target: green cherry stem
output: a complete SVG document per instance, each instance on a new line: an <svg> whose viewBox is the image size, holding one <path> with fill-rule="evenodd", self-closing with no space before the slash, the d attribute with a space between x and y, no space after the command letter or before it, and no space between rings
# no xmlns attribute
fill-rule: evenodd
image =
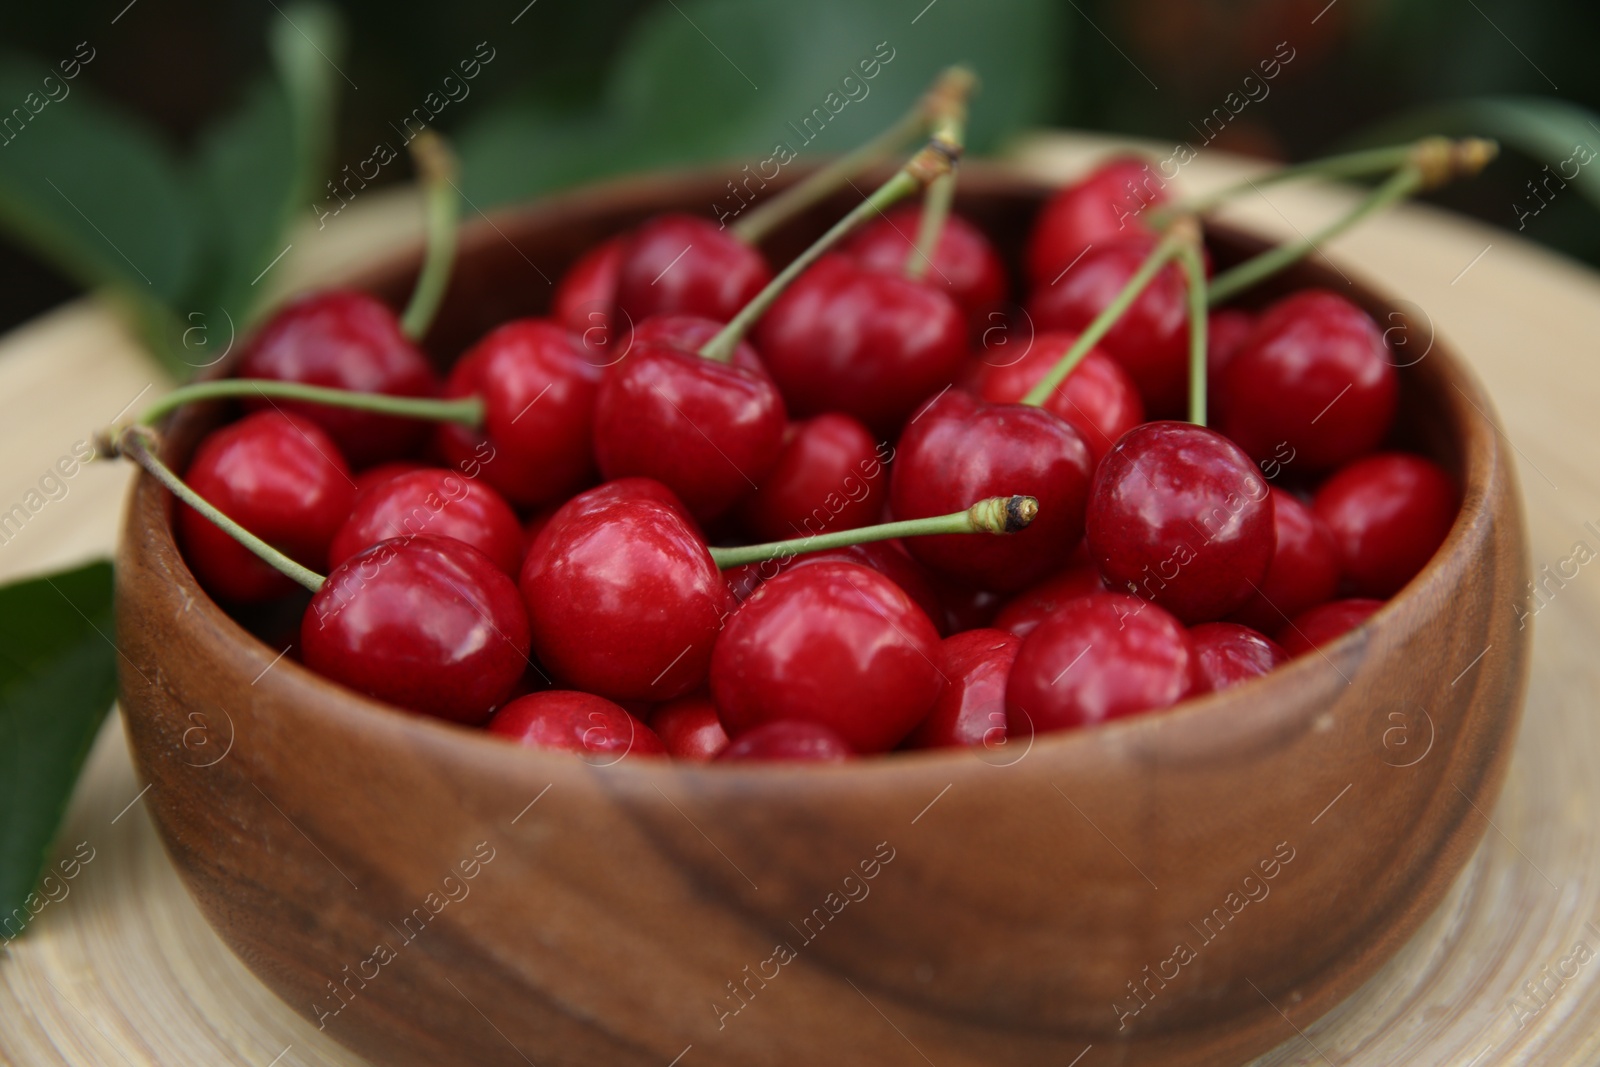
<svg viewBox="0 0 1600 1067"><path fill-rule="evenodd" d="M300 564L238 524L193 490L156 456L155 449L159 447L159 439L154 431L145 426L126 427L115 440L114 453L131 459L182 501L200 513L272 567L312 592L318 592L326 578Z"/></svg>
<svg viewBox="0 0 1600 1067"><path fill-rule="evenodd" d="M958 164L953 164L951 170L932 181L925 193L915 245L908 257L905 269L906 276L914 280L922 279L931 267L947 220L952 208L956 186ZM958 154L963 146L967 116L966 99L964 95L950 100L934 125L933 138Z"/></svg>
<svg viewBox="0 0 1600 1067"><path fill-rule="evenodd" d="M1192 423L1205 427L1207 418L1208 350L1207 282L1198 229L1196 224L1194 240L1187 242L1179 253L1179 260L1186 274L1190 336L1189 390L1189 416Z"/></svg>
<svg viewBox="0 0 1600 1067"><path fill-rule="evenodd" d="M458 173L457 162L446 141L434 131L426 130L413 139L409 147L424 190L427 234L425 258L409 302L401 318L402 331L413 340L420 340L431 325L447 288L455 257L460 208L460 199L455 179Z"/></svg>
<svg viewBox="0 0 1600 1067"><path fill-rule="evenodd" d="M940 516L894 522L797 539L734 547L712 547L708 550L720 570L776 558L789 558L797 555L852 545L909 536L980 533L1000 535L1015 533L1028 526L1038 514L1038 500L1030 495L984 498L963 511Z"/></svg>
<svg viewBox="0 0 1600 1067"><path fill-rule="evenodd" d="M952 147L937 139L931 140L898 171L835 224L821 237L794 260L733 317L731 321L699 350L701 357L729 363L739 342L796 277L858 226L893 204L921 190L942 175L950 172L960 154L960 147Z"/></svg>
<svg viewBox="0 0 1600 1067"><path fill-rule="evenodd" d="M350 391L290 382L259 379L220 379L183 386L152 403L139 417L139 424L153 426L169 412L189 403L233 397L256 397L295 400L328 406L431 421L454 422L472 428L482 427L485 405L480 397L467 397L454 400L397 396Z"/></svg>
<svg viewBox="0 0 1600 1067"><path fill-rule="evenodd" d="M1099 342L1152 281L1161 268L1180 254L1185 244L1192 241L1190 230L1180 224L1174 224L1115 298L1095 318L1042 380L1021 399L1020 403L1031 406L1041 406L1072 372L1095 344Z"/></svg>

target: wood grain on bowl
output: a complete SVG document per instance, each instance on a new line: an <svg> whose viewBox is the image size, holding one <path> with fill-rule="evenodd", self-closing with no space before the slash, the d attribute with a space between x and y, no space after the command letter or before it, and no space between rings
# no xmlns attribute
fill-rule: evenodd
<svg viewBox="0 0 1600 1067"><path fill-rule="evenodd" d="M337 1039L382 1063L667 1064L691 1046L684 1063L993 1064L1067 1063L1093 1045L1085 1064L1232 1064L1269 1047L1335 1004L1396 950L1438 901L1483 831L1521 708L1527 647L1509 608L1527 581L1514 479L1479 386L1439 343L1427 358L1402 370L1404 435L1460 477L1465 503L1449 539L1429 566L1368 624L1330 648L1232 691L1095 730L1012 740L991 750L909 754L829 768L695 767L629 758L611 767L524 749L365 701L317 677L252 637L199 590L171 540L171 500L148 478L137 484L119 558L118 629L130 662L160 665L154 685L124 684L127 726L151 811L190 890L227 943L280 996ZM498 320L541 311L548 294L528 264L552 278L593 240L663 208L705 210L724 179L700 173L626 182L506 213L463 233L461 265L430 344L451 357ZM966 168L959 206L993 233L1012 262L1042 189L998 170ZM195 712L232 721L229 757L206 767L184 743ZM217 412L195 409L170 426L167 458L180 463ZM816 234L841 201L799 220L770 243L779 260ZM394 299L408 286L416 258L380 265L360 282ZM1338 273L1307 263L1274 284L1349 289ZM1249 236L1222 230L1211 236L1219 263L1257 247ZM1386 323L1393 303L1362 289L1356 299Z"/></svg>

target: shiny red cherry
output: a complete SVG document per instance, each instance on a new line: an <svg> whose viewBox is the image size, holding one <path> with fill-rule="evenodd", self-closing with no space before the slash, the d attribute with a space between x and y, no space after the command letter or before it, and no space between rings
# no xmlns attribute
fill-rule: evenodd
<svg viewBox="0 0 1600 1067"><path fill-rule="evenodd" d="M276 380L361 392L418 397L434 396L440 388L436 373L421 350L403 332L394 311L373 296L358 290L336 289L311 293L282 308L257 329L242 357L237 377ZM429 429L425 422L281 399L247 401L252 410L278 409L301 415L325 429L353 466L360 467L412 453Z"/></svg>
<svg viewBox="0 0 1600 1067"><path fill-rule="evenodd" d="M887 443L877 441L865 425L848 416L831 412L788 426L779 456L756 490L748 496L738 512L742 523L756 541L776 540L858 528L874 523L885 495L884 460L893 453Z"/></svg>
<svg viewBox="0 0 1600 1067"><path fill-rule="evenodd" d="M856 752L884 752L897 744L929 713L943 683L943 654L934 624L906 593L882 574L857 564L830 561L794 568L763 584L728 621L711 658L711 690L726 729L733 738L764 724L782 720L802 720L832 728Z"/></svg>
<svg viewBox="0 0 1600 1067"><path fill-rule="evenodd" d="M853 758L855 753L836 731L813 721L779 720L754 727L729 744L716 759L721 762L840 762Z"/></svg>
<svg viewBox="0 0 1600 1067"><path fill-rule="evenodd" d="M299 416L265 410L209 433L197 449L185 476L192 489L234 521L299 562L316 570L324 570L329 544L349 513L355 489L348 467L332 438L315 424ZM244 603L271 599L292 591L296 585L199 513L180 503L177 510L177 530L187 563L206 590L219 599Z"/></svg>
<svg viewBox="0 0 1600 1067"><path fill-rule="evenodd" d="M1067 602L1089 594L1108 591L1097 566L1084 555L1066 568L1018 594L1004 606L994 620L993 627L1024 639L1041 622Z"/></svg>
<svg viewBox="0 0 1600 1067"><path fill-rule="evenodd" d="M518 698L497 711L487 725L487 731L530 748L580 753L608 766L630 755L647 756L666 755L667 749L655 731L614 702L588 693L564 690L551 690Z"/></svg>
<svg viewBox="0 0 1600 1067"><path fill-rule="evenodd" d="M1194 650L1186 629L1173 616L1147 601L1121 594L1099 593L1069 601L1042 622L1022 642L1007 683L1006 698L1008 731L1019 736L1097 724L1121 717L1173 705L1191 694L1197 682Z"/></svg>
<svg viewBox="0 0 1600 1067"><path fill-rule="evenodd" d="M704 686L713 645L732 598L701 537L678 509L643 495L622 495L602 487L576 497L551 518L530 549L521 571L521 591L530 616L533 645L539 658L560 682L615 700L665 701Z"/></svg>
<svg viewBox="0 0 1600 1067"><path fill-rule="evenodd" d="M1383 605L1382 601L1373 599L1351 598L1322 604L1295 618L1277 633L1277 638L1286 653L1292 657L1325 647L1363 623Z"/></svg>
<svg viewBox="0 0 1600 1067"><path fill-rule="evenodd" d="M1078 432L1058 417L1037 407L983 404L964 392L951 390L928 405L913 419L899 443L890 481L890 500L896 519L906 520L952 513L990 496L1021 494L1038 498L1038 515L1029 527L1013 535L975 539L960 534L909 538L906 550L936 573L965 584L998 591L1017 591L1059 567L1081 538L1092 467L1089 450Z"/></svg>
<svg viewBox="0 0 1600 1067"><path fill-rule="evenodd" d="M1453 526L1460 502L1456 484L1440 466L1420 456L1387 452L1356 461L1334 474L1316 493L1312 509L1327 526L1337 550L1348 590L1359 596L1384 598L1398 592L1433 556Z"/></svg>
<svg viewBox="0 0 1600 1067"><path fill-rule="evenodd" d="M1221 403L1218 428L1258 461L1270 458L1285 441L1306 471L1331 470L1374 449L1388 432L1398 401L1398 377L1384 336L1369 314L1340 295L1323 290L1304 290L1290 295L1266 310L1246 343L1227 364L1218 381Z"/></svg>
<svg viewBox="0 0 1600 1067"><path fill-rule="evenodd" d="M1227 618L1265 633L1275 633L1294 617L1334 598L1339 592L1339 554L1326 524L1293 494L1274 487L1272 493L1273 550L1271 562L1258 590Z"/></svg>
<svg viewBox="0 0 1600 1067"><path fill-rule="evenodd" d="M1167 202L1164 183L1145 160L1118 156L1102 163L1085 177L1055 192L1042 208L1029 236L1026 257L1028 279L1036 284L1050 284L1090 246L1103 245L1134 234L1147 232L1145 209Z"/></svg>
<svg viewBox="0 0 1600 1067"><path fill-rule="evenodd" d="M946 683L931 712L906 739L905 748L929 748L1001 744L1006 735L1005 695L1007 679L1021 643L1017 637L994 629L975 629L952 635L944 640Z"/></svg>
<svg viewBox="0 0 1600 1067"><path fill-rule="evenodd" d="M437 438L444 455L463 472L469 463L480 463L483 479L518 507L536 508L577 491L595 479L592 439L595 398L602 369L572 333L547 320L521 319L497 327L470 349L454 367L443 391L447 397L479 396L484 400L485 418L481 432L453 424L441 424Z"/></svg>
<svg viewBox="0 0 1600 1067"><path fill-rule="evenodd" d="M523 529L515 513L500 495L488 486L446 469L428 468L395 475L360 495L329 547L328 559L332 566L381 541L422 534L461 541L479 549L507 574L517 575L524 553Z"/></svg>
<svg viewBox="0 0 1600 1067"><path fill-rule="evenodd" d="M1147 411L1154 417L1169 417L1182 413L1188 396L1188 346L1187 283L1179 265L1167 264L1098 343L1098 347L1119 362L1136 383ZM1029 297L1028 310L1038 331L1082 331L1112 302L1155 248L1157 237L1138 235L1095 246L1055 283L1038 285Z"/></svg>
<svg viewBox="0 0 1600 1067"><path fill-rule="evenodd" d="M645 222L628 236L620 257L616 285L616 303L634 324L650 316L667 313L687 313L726 322L765 287L773 276L761 253L709 220L681 214L663 214Z"/></svg>
<svg viewBox="0 0 1600 1067"><path fill-rule="evenodd" d="M552 299L551 318L569 330L586 338L603 342L615 300L617 280L626 238L618 236L606 240L588 250L571 265L557 284Z"/></svg>
<svg viewBox="0 0 1600 1067"><path fill-rule="evenodd" d="M1200 624L1190 630L1190 639L1194 647L1199 685L1197 692L1219 691L1267 673L1288 660L1289 654L1274 641L1250 627L1226 622Z"/></svg>
<svg viewBox="0 0 1600 1067"><path fill-rule="evenodd" d="M426 469L425 464L410 460L397 460L378 464L354 475L355 495L356 500L370 489L385 483L395 476L413 471Z"/></svg>
<svg viewBox="0 0 1600 1067"><path fill-rule="evenodd" d="M958 215L950 214L945 220L931 262L925 269L925 281L943 287L960 307L973 331L980 332L989 324L987 315L1006 298L1008 287L1004 266L992 243L980 228ZM870 269L893 274L905 273L910 258L914 255L923 210L918 203L897 208L861 228L844 246L843 252Z"/></svg>
<svg viewBox="0 0 1600 1067"><path fill-rule="evenodd" d="M1097 348L1093 348L1041 405L1077 429L1090 449L1093 461L1097 463L1122 435L1145 420L1144 407L1137 386L1122 366ZM1024 354L1008 363L981 362L971 387L983 399L992 403L1017 403L1043 379L1078 338L1076 332L1054 331L1038 334Z"/></svg>
<svg viewBox="0 0 1600 1067"><path fill-rule="evenodd" d="M704 762L716 758L730 743L715 706L708 696L697 695L683 697L658 706L650 715L649 724L660 738L668 754L676 759Z"/></svg>
<svg viewBox="0 0 1600 1067"><path fill-rule="evenodd" d="M791 285L757 324L754 340L793 414L804 417L836 410L857 418L883 437L892 436L920 404L955 380L967 357L967 328L959 307L942 289L898 275L869 270L850 258L836 254L823 257Z"/></svg>
<svg viewBox="0 0 1600 1067"><path fill-rule="evenodd" d="M464 723L480 723L513 691L528 664L529 634L527 617L511 579L477 549L457 541L429 536L379 542L334 568L307 608L301 624L301 646L307 667L364 695L421 713Z"/></svg>
<svg viewBox="0 0 1600 1067"><path fill-rule="evenodd" d="M1272 498L1256 467L1238 447L1214 431L1186 422L1150 422L1136 428L1119 440L1097 469L1088 511L1087 544L1109 588L1129 590L1162 606L1188 624L1214 620L1243 605L1264 579L1275 549L1275 531Z"/></svg>

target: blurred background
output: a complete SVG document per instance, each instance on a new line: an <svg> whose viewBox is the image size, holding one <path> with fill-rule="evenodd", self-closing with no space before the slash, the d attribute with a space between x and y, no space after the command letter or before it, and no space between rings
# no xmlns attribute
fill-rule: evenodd
<svg viewBox="0 0 1600 1067"><path fill-rule="evenodd" d="M454 138L464 162L463 190L480 209L607 174L714 158L758 164L782 141L806 155L839 153L894 120L942 65L967 60L985 82L970 124L973 150L992 154L1021 132L1048 125L1115 131L1287 160L1431 131L1495 135L1511 149L1481 179L1447 190L1442 203L1600 265L1600 167L1586 167L1600 141L1600 68L1592 62L1600 5L1576 0L865 0L496 0L492 3L355 0L315 5L278 0L116 0L83 4L6 4L0 18L0 326L7 329L95 284L112 284L139 303L178 308L236 304L294 224L335 225L339 207L370 189L411 179L404 138L426 121ZM830 120L806 144L800 122L821 107ZM861 80L858 63L877 58L876 76Z"/></svg>

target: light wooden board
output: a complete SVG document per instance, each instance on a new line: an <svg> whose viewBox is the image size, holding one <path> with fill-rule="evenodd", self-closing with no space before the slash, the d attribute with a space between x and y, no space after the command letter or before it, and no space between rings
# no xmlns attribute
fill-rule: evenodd
<svg viewBox="0 0 1600 1067"><path fill-rule="evenodd" d="M1397 957L1343 1005L1299 1034L1285 1021L1285 1043L1257 1064L1455 1065L1600 1063L1600 661L1600 566L1581 568L1537 617L1529 705L1508 781L1483 844L1441 908ZM64 858L82 843L95 857L0 959L0 1064L248 1064L256 1067L361 1063L272 996L219 942L186 896L143 809L118 720L110 720L78 791L58 850ZM1326 251L1339 266L1415 303L1421 319L1451 341L1485 379L1518 455L1535 569L1568 558L1579 539L1600 552L1600 486L1600 275L1506 235L1426 208L1407 207L1334 242ZM167 387L108 311L82 301L0 338L0 510L21 499L48 465L138 397L141 404ZM111 552L128 472L95 464L0 550L0 581ZM368 196L320 233L309 228L262 283L284 292L417 236L416 201L402 192ZM1311 231L1351 202L1344 189L1279 189L1229 211L1238 220L1282 237ZM1046 174L1073 174L1108 145L1087 137L1047 137L1018 146L1019 164ZM1238 160L1205 152L1181 176L1188 189L1202 189L1247 172ZM1429 339L1419 330L1408 341L1420 352ZM1545 982L1537 999L1524 984ZM1079 1067L1096 1067L1093 1050Z"/></svg>

